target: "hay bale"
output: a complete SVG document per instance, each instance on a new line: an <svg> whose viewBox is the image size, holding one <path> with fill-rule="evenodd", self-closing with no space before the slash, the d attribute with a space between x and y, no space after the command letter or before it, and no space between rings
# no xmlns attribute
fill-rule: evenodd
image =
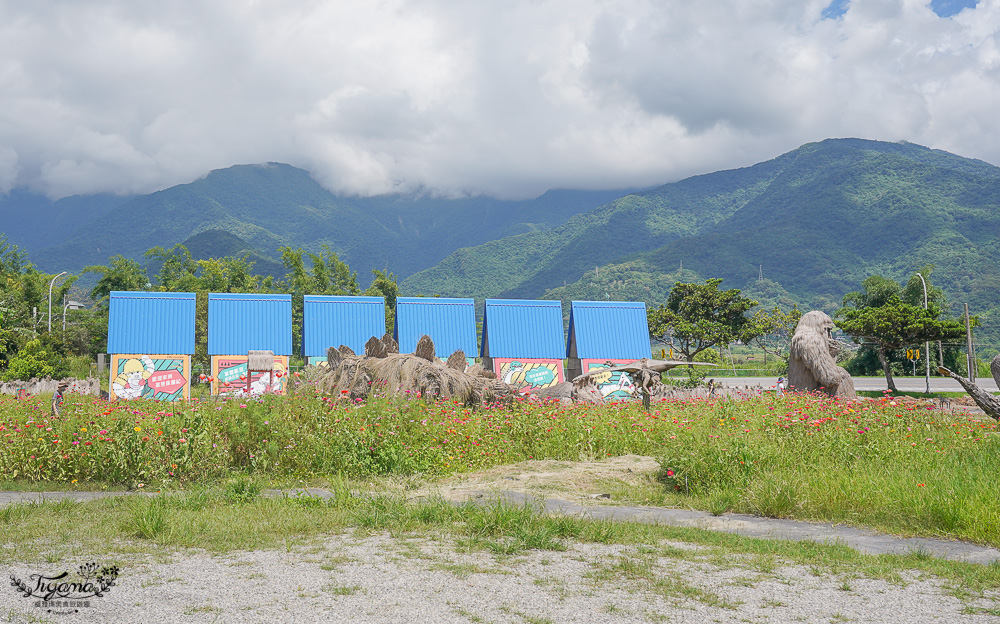
<svg viewBox="0 0 1000 624"><path fill-rule="evenodd" d="M253 372L268 372L272 371L274 363L274 353L270 350L248 350L248 371Z"/></svg>
<svg viewBox="0 0 1000 624"><path fill-rule="evenodd" d="M480 362L466 368L465 372L470 375L476 377L480 377L488 379L497 379L496 375L493 371L486 369Z"/></svg>
<svg viewBox="0 0 1000 624"><path fill-rule="evenodd" d="M399 349L398 344L391 334L387 333L382 336L381 341L385 347L386 353L389 354L395 353L399 353Z"/></svg>
<svg viewBox="0 0 1000 624"><path fill-rule="evenodd" d="M831 317L820 311L811 311L801 317L792 339L789 356L788 377L789 388L798 391L818 391L833 396L852 400L856 398L853 382L849 373L843 368L836 364L836 357L839 347L831 337L831 332L834 326Z"/></svg>
<svg viewBox="0 0 1000 624"><path fill-rule="evenodd" d="M365 357L383 358L386 357L388 353L384 344L381 340L373 336L365 343Z"/></svg>
<svg viewBox="0 0 1000 624"><path fill-rule="evenodd" d="M434 343L428 335L423 335L419 340L413 354L429 362L434 362L436 358Z"/></svg>
<svg viewBox="0 0 1000 624"><path fill-rule="evenodd" d="M336 369L339 365L343 357L339 351L335 347L330 347L327 351L327 361L329 370L332 371Z"/></svg>
<svg viewBox="0 0 1000 624"><path fill-rule="evenodd" d="M464 371L468 367L465 354L463 350L455 350L449 357L446 363L447 367L455 370Z"/></svg>

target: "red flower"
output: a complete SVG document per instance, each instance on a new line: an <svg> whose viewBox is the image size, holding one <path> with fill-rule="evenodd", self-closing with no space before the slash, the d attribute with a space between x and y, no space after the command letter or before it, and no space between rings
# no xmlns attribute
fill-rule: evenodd
<svg viewBox="0 0 1000 624"><path fill-rule="evenodd" d="M669 477L673 477L675 473L674 472L673 470L669 470L669 468L666 472L667 476Z"/></svg>

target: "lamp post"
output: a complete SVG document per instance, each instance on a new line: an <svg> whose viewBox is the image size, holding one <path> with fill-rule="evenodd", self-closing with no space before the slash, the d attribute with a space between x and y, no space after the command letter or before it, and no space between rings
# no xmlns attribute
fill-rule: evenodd
<svg viewBox="0 0 1000 624"><path fill-rule="evenodd" d="M925 393L930 394L929 382L930 374L929 349L929 341L925 341L925 352L926 374L925 380L926 382ZM921 280L923 288L924 302L925 310L928 310L928 300L926 284L925 280L921 273L917 272L916 274Z"/></svg>
<svg viewBox="0 0 1000 624"><path fill-rule="evenodd" d="M48 331L51 332L52 308L52 291L54 283L58 278L62 276L67 274L67 272L62 272L51 279L50 284L48 298Z"/></svg>
<svg viewBox="0 0 1000 624"><path fill-rule="evenodd" d="M66 329L66 318L67 310L77 310L84 309L85 306L81 303L74 300L70 300L65 302L63 310L62 320L63 324L62 330L65 331Z"/></svg>

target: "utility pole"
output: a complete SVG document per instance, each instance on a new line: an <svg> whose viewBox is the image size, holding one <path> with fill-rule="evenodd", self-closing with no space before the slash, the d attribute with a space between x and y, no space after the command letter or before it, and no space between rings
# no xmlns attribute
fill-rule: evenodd
<svg viewBox="0 0 1000 624"><path fill-rule="evenodd" d="M929 341L925 341L925 348L924 353L926 366L925 387L925 393L930 394L930 389L929 383L930 379L930 360ZM928 308L928 300L926 283L924 278L920 272L915 273L921 280L923 288L924 302L925 312Z"/></svg>
<svg viewBox="0 0 1000 624"><path fill-rule="evenodd" d="M970 381L975 382L976 378L975 373L975 359L974 355L970 322L968 304L964 304L965 314L965 320L967 332L967 355L968 377Z"/></svg>

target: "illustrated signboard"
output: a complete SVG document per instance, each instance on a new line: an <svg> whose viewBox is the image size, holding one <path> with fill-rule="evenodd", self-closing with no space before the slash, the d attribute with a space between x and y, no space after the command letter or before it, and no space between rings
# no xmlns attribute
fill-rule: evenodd
<svg viewBox="0 0 1000 624"><path fill-rule="evenodd" d="M190 356L185 354L111 354L111 378L109 386L109 399L131 399L142 398L166 401L188 399L190 395Z"/></svg>
<svg viewBox="0 0 1000 624"><path fill-rule="evenodd" d="M523 391L548 387L564 381L563 360L527 358L492 358L494 372L500 380Z"/></svg>
<svg viewBox="0 0 1000 624"><path fill-rule="evenodd" d="M254 372L250 376L250 386L248 392L247 387L248 360L247 355L217 355L212 357L212 394L224 396L257 396L265 394L285 394L288 366L288 356L274 355L274 375L267 373Z"/></svg>
<svg viewBox="0 0 1000 624"><path fill-rule="evenodd" d="M603 397L611 400L631 398L636 386L628 373L620 371L609 372L605 373L597 373L591 377L597 386ZM605 360L599 360L585 359L581 361L585 373L604 368L608 368L633 363L635 359Z"/></svg>

